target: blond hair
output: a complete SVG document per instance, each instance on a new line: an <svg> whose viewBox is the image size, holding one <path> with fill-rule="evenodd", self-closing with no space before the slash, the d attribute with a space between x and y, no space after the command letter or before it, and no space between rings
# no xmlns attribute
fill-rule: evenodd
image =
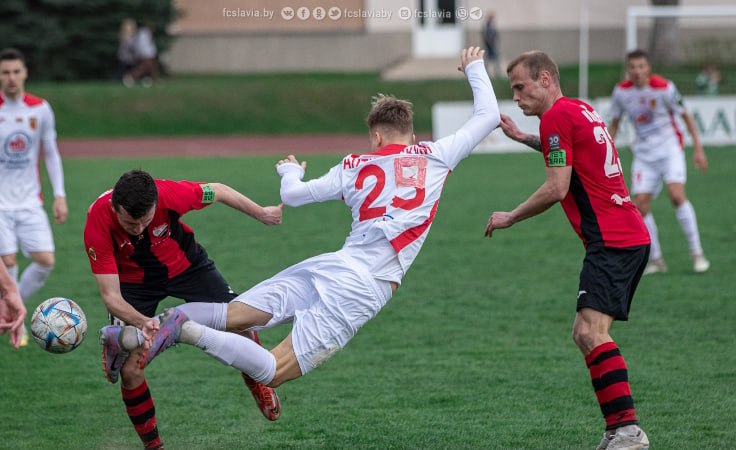
<svg viewBox="0 0 736 450"><path fill-rule="evenodd" d="M400 135L413 134L413 116L412 103L408 101L399 99L391 95L379 94L373 98L371 103L372 107L365 120L369 130L381 129L384 133L389 134L396 133Z"/></svg>

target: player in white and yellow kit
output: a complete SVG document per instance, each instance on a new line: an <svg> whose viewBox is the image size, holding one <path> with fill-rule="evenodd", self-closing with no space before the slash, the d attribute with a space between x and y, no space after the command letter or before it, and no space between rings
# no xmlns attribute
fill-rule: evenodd
<svg viewBox="0 0 736 450"><path fill-rule="evenodd" d="M652 199L658 195L664 181L670 199L675 209L678 221L687 239L695 273L708 271L710 264L703 254L695 211L685 194L686 164L681 132L674 119L675 114L681 116L693 141L693 159L695 166L705 171L707 167L707 161L693 117L686 110L679 92L671 81L652 73L647 53L641 50L635 50L626 55L626 69L628 78L615 87L612 96L611 111L612 119L608 129L611 136L615 138L621 117L626 113L636 129L636 139L632 146L634 156L632 167L631 189L633 200L643 217L651 238L650 262L643 273L666 272L667 268L662 255L656 223L650 211Z"/></svg>
<svg viewBox="0 0 736 450"><path fill-rule="evenodd" d="M281 177L281 196L284 203L293 206L330 200L343 200L353 213L352 229L341 250L311 258L286 269L239 296L227 305L182 306L167 311L153 340L145 363L176 341L195 345L222 362L237 368L259 381L273 387L306 374L342 348L366 322L375 316L396 291L423 244L435 215L446 178L461 160L468 156L474 147L501 122L494 91L484 67L482 49L470 47L462 52L460 69L466 74L474 96L474 115L454 134L433 142L414 143L411 103L386 96L377 97L367 118L372 152L361 155L348 155L321 178L303 182L305 164L290 156L276 164ZM236 334L217 330L257 329L281 324L294 323L291 333L270 352L253 346ZM196 317L199 323L187 319L188 315Z"/></svg>
<svg viewBox="0 0 736 450"><path fill-rule="evenodd" d="M2 147L0 154L0 254L12 277L18 280L18 265L16 256L19 249L32 260L17 282L21 297L26 301L43 286L54 265L54 242L48 218L43 208L39 164L42 143L45 164L54 193L53 212L56 223L64 223L68 214L62 165L57 146L54 114L48 102L25 92L24 87L27 76L27 69L22 53L14 49L0 50L0 140ZM27 344L27 334L22 341L22 345Z"/></svg>

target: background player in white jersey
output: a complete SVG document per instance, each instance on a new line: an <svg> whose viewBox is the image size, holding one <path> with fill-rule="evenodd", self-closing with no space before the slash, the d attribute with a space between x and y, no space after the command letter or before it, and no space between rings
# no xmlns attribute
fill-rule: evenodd
<svg viewBox="0 0 736 450"><path fill-rule="evenodd" d="M18 287L21 297L26 301L43 286L55 263L53 238L48 218L43 208L39 168L40 148L43 143L44 161L54 194L53 212L56 223L65 223L68 213L61 159L57 146L54 114L48 102L25 92L24 85L27 78L27 70L23 54L15 49L9 48L0 51L0 82L2 93L0 99L0 141L3 147L0 153L0 254L12 277L18 281L18 265L16 256L19 249L30 258L31 262L19 278ZM21 345L27 345L27 333L21 341Z"/></svg>
<svg viewBox="0 0 736 450"><path fill-rule="evenodd" d="M612 120L608 128L610 135L615 138L621 117L626 114L634 125L636 132L636 139L632 146L633 154L631 190L634 196L633 200L643 217L651 238L650 261L643 274L666 272L667 268L663 258L658 236L657 226L651 211L651 201L659 194L663 180L670 199L676 211L676 217L687 239L695 273L708 271L710 264L703 254L695 211L685 194L686 164L681 133L674 120L675 115L681 116L692 138L694 150L693 157L694 165L703 171L707 170L707 159L701 143L695 121L685 108L681 97L672 81L652 73L647 53L641 50L635 50L627 54L625 67L628 78L617 85L613 91L611 109Z"/></svg>
<svg viewBox="0 0 736 450"><path fill-rule="evenodd" d="M436 141L414 144L411 103L388 96L377 96L366 119L372 152L362 155L349 155L320 178L302 182L306 163L300 163L292 156L278 162L277 170L281 177L281 194L284 204L295 206L330 200L343 200L352 210L352 229L341 250L314 257L288 268L254 287L226 305L209 304L202 306L185 305L166 311L152 342L145 363L176 341L195 345L225 364L235 367L272 388L306 374L344 347L363 325L377 314L397 289L424 242L434 217L446 177L500 121L497 101L483 63L483 50L472 47L462 51L460 70L464 71L472 88L474 100L474 115L454 134ZM293 322L292 332L270 352L235 334L217 330L258 329ZM187 313L202 319L199 324L187 319Z"/></svg>

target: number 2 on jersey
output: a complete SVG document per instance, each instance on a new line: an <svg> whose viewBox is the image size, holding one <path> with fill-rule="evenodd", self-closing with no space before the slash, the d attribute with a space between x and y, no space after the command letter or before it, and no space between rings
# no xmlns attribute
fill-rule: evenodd
<svg viewBox="0 0 736 450"><path fill-rule="evenodd" d="M609 178L619 176L622 172L619 158L617 154L614 150L613 140L605 127L600 126L596 126L593 130L594 135L598 143L601 144L605 143L606 147L606 154L604 166L605 175Z"/></svg>
<svg viewBox="0 0 736 450"><path fill-rule="evenodd" d="M366 179L373 176L377 181L366 197L359 209L359 220L363 221L383 216L386 212L387 206L373 205L384 189L386 184L386 174L382 168L376 165L366 165L359 172L356 180L355 187L358 190L362 190ZM416 194L413 198L407 199L398 196L394 196L390 206L406 210L410 210L419 207L425 199L425 187L421 187L415 186Z"/></svg>

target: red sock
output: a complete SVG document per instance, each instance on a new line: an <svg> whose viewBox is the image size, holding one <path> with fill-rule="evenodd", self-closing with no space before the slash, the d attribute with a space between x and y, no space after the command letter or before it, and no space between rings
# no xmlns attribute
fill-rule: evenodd
<svg viewBox="0 0 736 450"><path fill-rule="evenodd" d="M162 448L163 445L158 433L154 403L145 380L138 387L131 389L127 389L121 386L122 397L128 414L137 434L138 434L146 449L151 449Z"/></svg>
<svg viewBox="0 0 736 450"><path fill-rule="evenodd" d="M595 393L606 422L606 430L612 430L627 425L638 424L629 382L626 364L615 342L607 342L596 347L585 358L590 374Z"/></svg>

